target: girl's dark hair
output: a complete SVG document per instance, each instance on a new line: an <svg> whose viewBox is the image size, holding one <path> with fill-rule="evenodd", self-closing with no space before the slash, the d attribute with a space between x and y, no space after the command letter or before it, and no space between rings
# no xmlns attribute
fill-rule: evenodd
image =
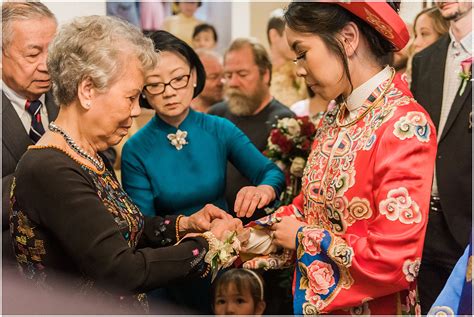
<svg viewBox="0 0 474 317"><path fill-rule="evenodd" d="M246 269L236 268L229 270L225 272L213 283L212 288L212 298L215 299L219 291L224 290L228 285L233 284L235 285L239 293L243 293L244 290L249 289L255 305L264 300L264 290L262 289L264 285L262 277L255 271L250 271ZM214 308L214 299L212 304Z"/></svg>
<svg viewBox="0 0 474 317"><path fill-rule="evenodd" d="M200 33L206 31L211 31L213 34L214 41L217 43L218 41L218 37L216 29L212 25L205 23L201 24L200 24L195 27L192 36L192 38L194 38Z"/></svg>
<svg viewBox="0 0 474 317"><path fill-rule="evenodd" d="M337 4L310 2L296 2L289 3L284 16L288 27L298 32L307 33L311 33L319 36L331 51L339 57L343 64L344 71L352 87L352 83L348 67L347 57L344 50L343 45L336 36L339 31L350 22L354 22L367 41L371 51L376 58L378 63L382 66L389 63L391 53L395 51L395 47L379 33L364 21L347 10Z"/></svg>
<svg viewBox="0 0 474 317"><path fill-rule="evenodd" d="M180 54L187 62L191 69L195 69L197 77L196 82L196 86L194 89L193 98L199 95L202 91L205 85L206 75L203 65L195 52L187 43L168 32L163 30L152 32L145 34L153 41L155 50L157 52L161 52L165 51ZM141 96L140 99L140 105L145 108L152 108L146 99Z"/></svg>

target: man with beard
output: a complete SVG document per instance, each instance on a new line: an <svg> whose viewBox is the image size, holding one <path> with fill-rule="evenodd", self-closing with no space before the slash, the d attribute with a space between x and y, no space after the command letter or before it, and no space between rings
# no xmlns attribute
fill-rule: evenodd
<svg viewBox="0 0 474 317"><path fill-rule="evenodd" d="M438 148L435 171L432 188L429 217L418 284L422 309L422 313L426 314L445 283L456 262L463 252L469 241L472 221L471 209L472 197L472 101L472 3L462 1L437 2L441 15L450 22L449 34L442 37L436 42L413 57L412 88L414 98L426 108L437 128Z"/></svg>
<svg viewBox="0 0 474 317"><path fill-rule="evenodd" d="M207 113L211 106L223 100L223 68L221 56L213 51L205 49L197 49L196 52L205 69L206 77L205 85L203 90L197 97L192 100L191 107L197 111Z"/></svg>
<svg viewBox="0 0 474 317"><path fill-rule="evenodd" d="M286 117L293 117L294 113L272 96L270 92L272 65L269 57L264 47L254 39L240 38L233 41L224 56L224 65L225 91L226 101L219 103L212 107L208 113L227 118L243 131L261 152L265 149L270 132L277 120ZM270 270L263 273L263 277L267 286L266 297L267 307L264 314L292 314L292 300L290 278L293 272L292 268L284 270ZM232 211L237 193L243 186L251 186L250 182L229 163L227 169L226 192L226 199L229 206ZM241 219L245 224L251 220L264 216L266 212L257 210L251 218Z"/></svg>
<svg viewBox="0 0 474 317"><path fill-rule="evenodd" d="M293 112L270 95L270 88L272 65L264 47L254 39L240 38L233 41L224 56L225 94L227 100L213 106L208 113L227 118L243 131L260 151L264 150L267 144L267 140L273 125L280 118L294 116ZM251 186L250 182L229 163L227 172L226 197L229 207L233 208L237 192L244 186Z"/></svg>

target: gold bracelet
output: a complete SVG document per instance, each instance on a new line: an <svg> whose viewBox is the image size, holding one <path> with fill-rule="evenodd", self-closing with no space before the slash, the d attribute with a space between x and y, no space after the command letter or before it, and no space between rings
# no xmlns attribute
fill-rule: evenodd
<svg viewBox="0 0 474 317"><path fill-rule="evenodd" d="M179 215L176 220L175 226L176 232L176 241L179 241L180 240L179 229L179 223L182 217L184 217L183 215Z"/></svg>

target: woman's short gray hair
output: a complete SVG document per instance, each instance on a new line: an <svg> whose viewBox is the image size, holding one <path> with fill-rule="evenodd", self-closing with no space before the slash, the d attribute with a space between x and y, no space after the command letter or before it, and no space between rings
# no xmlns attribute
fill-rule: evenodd
<svg viewBox="0 0 474 317"><path fill-rule="evenodd" d="M57 35L49 47L47 66L53 85L53 93L57 103L61 105L66 105L76 100L79 85L85 78L90 78L96 89L104 93L119 75L128 61L123 57L129 54L135 55L141 63L143 73L155 68L157 61L157 55L154 50L153 42L148 38L136 27L123 20L117 18L105 16L76 17L73 21L62 26Z"/></svg>

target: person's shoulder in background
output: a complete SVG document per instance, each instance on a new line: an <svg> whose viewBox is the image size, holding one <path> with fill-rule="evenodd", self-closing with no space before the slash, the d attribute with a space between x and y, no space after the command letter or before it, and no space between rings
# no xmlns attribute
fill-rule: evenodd
<svg viewBox="0 0 474 317"><path fill-rule="evenodd" d="M223 116L227 113L228 109L228 106L226 101L222 101L220 102L215 104L209 109L208 114L214 115Z"/></svg>

